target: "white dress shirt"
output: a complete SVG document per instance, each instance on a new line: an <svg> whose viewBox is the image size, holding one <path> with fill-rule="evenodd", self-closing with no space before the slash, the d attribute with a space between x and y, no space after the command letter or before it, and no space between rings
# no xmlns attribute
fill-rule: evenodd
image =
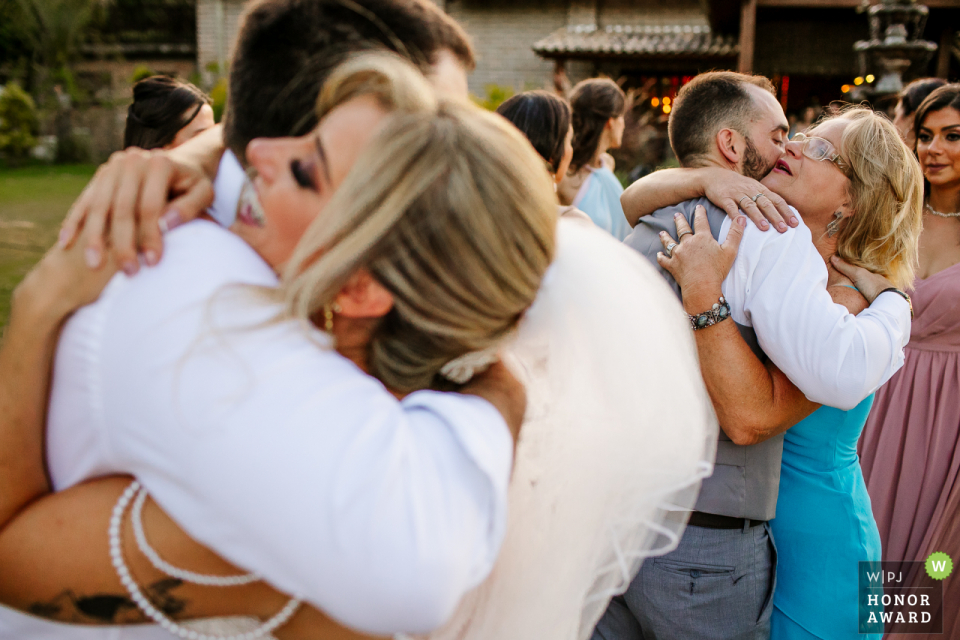
<svg viewBox="0 0 960 640"><path fill-rule="evenodd" d="M96 303L80 310L65 326L57 351L47 433L48 461L55 489L60 490L90 478L112 473L134 473L162 508L194 538L246 570L256 572L283 592L302 596L339 621L369 633L424 632L442 624L463 594L486 577L497 555L505 529L507 487L512 465L512 440L503 418L487 401L471 396L422 391L398 401L379 383L330 348L326 334L290 321L272 321L277 310L248 285L275 286L276 276L244 242L211 222L196 221L168 233L162 263L131 278L117 274ZM0 618L0 637L70 637L67 628L5 611ZM155 626L112 630L102 637L155 638ZM89 638L90 629L78 628L76 638Z"/></svg>
<svg viewBox="0 0 960 640"><path fill-rule="evenodd" d="M827 290L828 272L825 263L812 241L811 233L798 214L799 226L782 233L771 230L764 232L748 221L733 267L722 284L722 292L731 307L731 315L736 322L753 327L763 351L811 401L849 411L887 381L904 363L903 348L909 340L911 319L908 305L901 296L890 294L880 296L865 310L855 316L833 301ZM721 227L719 242L724 242L732 221L728 216Z"/></svg>

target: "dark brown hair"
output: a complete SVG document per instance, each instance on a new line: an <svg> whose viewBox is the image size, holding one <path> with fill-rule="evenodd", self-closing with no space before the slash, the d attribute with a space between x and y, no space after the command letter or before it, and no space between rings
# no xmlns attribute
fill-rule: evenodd
<svg viewBox="0 0 960 640"><path fill-rule="evenodd" d="M698 75L681 88L675 99L669 119L668 130L670 142L676 156L682 166L690 166L710 153L711 145L720 129L729 128L735 130L747 137L747 124L757 117L758 110L753 98L747 90L746 85L754 85L775 95L775 90L768 78L728 71L714 71Z"/></svg>
<svg viewBox="0 0 960 640"><path fill-rule="evenodd" d="M937 88L926 97L916 110L914 121L914 130L915 142L913 151L916 157L920 131L928 115L933 112L939 111L946 108L952 108L960 111L960 83L950 83ZM924 175L924 195L929 198L930 190L930 185Z"/></svg>
<svg viewBox="0 0 960 640"><path fill-rule="evenodd" d="M178 132L192 122L204 104L211 104L210 98L194 85L161 75L147 78L138 82L133 88L134 100L128 109L124 137L124 148L135 147L146 149L162 148L172 143Z"/></svg>
<svg viewBox="0 0 960 640"><path fill-rule="evenodd" d="M530 141L534 148L549 165L554 173L558 170L564 153L565 141L571 125L571 110L569 104L562 98L543 90L536 90L522 93L510 98L498 107L497 112L517 127Z"/></svg>
<svg viewBox="0 0 960 640"><path fill-rule="evenodd" d="M919 139L920 130L929 114L947 108L952 108L960 111L960 83L946 84L935 90L920 104L916 111L914 123L914 135Z"/></svg>
<svg viewBox="0 0 960 640"><path fill-rule="evenodd" d="M947 84L946 80L938 78L923 78L912 81L900 93L899 100L904 116L909 116L914 113L928 96L935 90Z"/></svg>
<svg viewBox="0 0 960 640"><path fill-rule="evenodd" d="M597 150L605 126L610 119L624 115L626 107L626 96L620 87L608 78L595 78L582 81L573 88L570 98L574 131L572 171L578 170L590 161Z"/></svg>
<svg viewBox="0 0 960 640"><path fill-rule="evenodd" d="M334 68L354 53L380 48L396 52L424 69L435 60L438 50L449 49L469 69L476 64L468 36L456 22L427 0L256 0L250 4L243 17L230 72L229 86L230 100L225 118L225 143L243 162L246 145L254 138L304 135L316 126L315 105L320 89Z"/></svg>

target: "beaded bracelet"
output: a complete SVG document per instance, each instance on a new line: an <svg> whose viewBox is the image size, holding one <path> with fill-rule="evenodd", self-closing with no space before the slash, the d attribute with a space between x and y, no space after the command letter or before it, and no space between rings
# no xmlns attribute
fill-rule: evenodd
<svg viewBox="0 0 960 640"><path fill-rule="evenodd" d="M723 296L720 296L718 303L713 304L711 309L697 315L688 315L694 331L706 328L714 325L730 317L730 306Z"/></svg>
<svg viewBox="0 0 960 640"><path fill-rule="evenodd" d="M911 297L905 292L897 288L893 287L889 287L881 291L876 297L877 298L884 293L890 292L895 293L900 296L904 298L908 305L911 317L911 320L914 316L914 310Z"/></svg>

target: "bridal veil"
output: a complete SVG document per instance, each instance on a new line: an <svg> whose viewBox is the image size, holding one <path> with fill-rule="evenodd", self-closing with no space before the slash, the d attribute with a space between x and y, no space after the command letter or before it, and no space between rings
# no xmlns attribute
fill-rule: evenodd
<svg viewBox="0 0 960 640"><path fill-rule="evenodd" d="M645 259L600 230L576 221L559 221L557 254L535 303L527 312L514 342L505 350L504 360L528 387L528 409L517 450L509 497L509 522L502 550L490 576L464 598L452 620L430 640L585 640L613 596L624 591L644 559L675 548L697 496L701 480L712 472L718 426L699 369L695 345L686 316L674 294Z"/></svg>

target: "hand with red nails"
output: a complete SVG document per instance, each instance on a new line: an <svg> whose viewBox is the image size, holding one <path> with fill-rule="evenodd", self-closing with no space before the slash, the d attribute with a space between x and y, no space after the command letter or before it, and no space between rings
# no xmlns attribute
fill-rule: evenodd
<svg viewBox="0 0 960 640"><path fill-rule="evenodd" d="M108 245L116 262L127 275L134 275L139 269L139 254L148 266L156 265L162 255L163 245L162 234L202 214L213 201L213 186L203 166L181 151L185 145L174 151L149 151L133 148L114 153L106 164L102 165L68 213L60 231L59 244L61 248L69 248L83 229L85 262L93 270L103 263Z"/></svg>

